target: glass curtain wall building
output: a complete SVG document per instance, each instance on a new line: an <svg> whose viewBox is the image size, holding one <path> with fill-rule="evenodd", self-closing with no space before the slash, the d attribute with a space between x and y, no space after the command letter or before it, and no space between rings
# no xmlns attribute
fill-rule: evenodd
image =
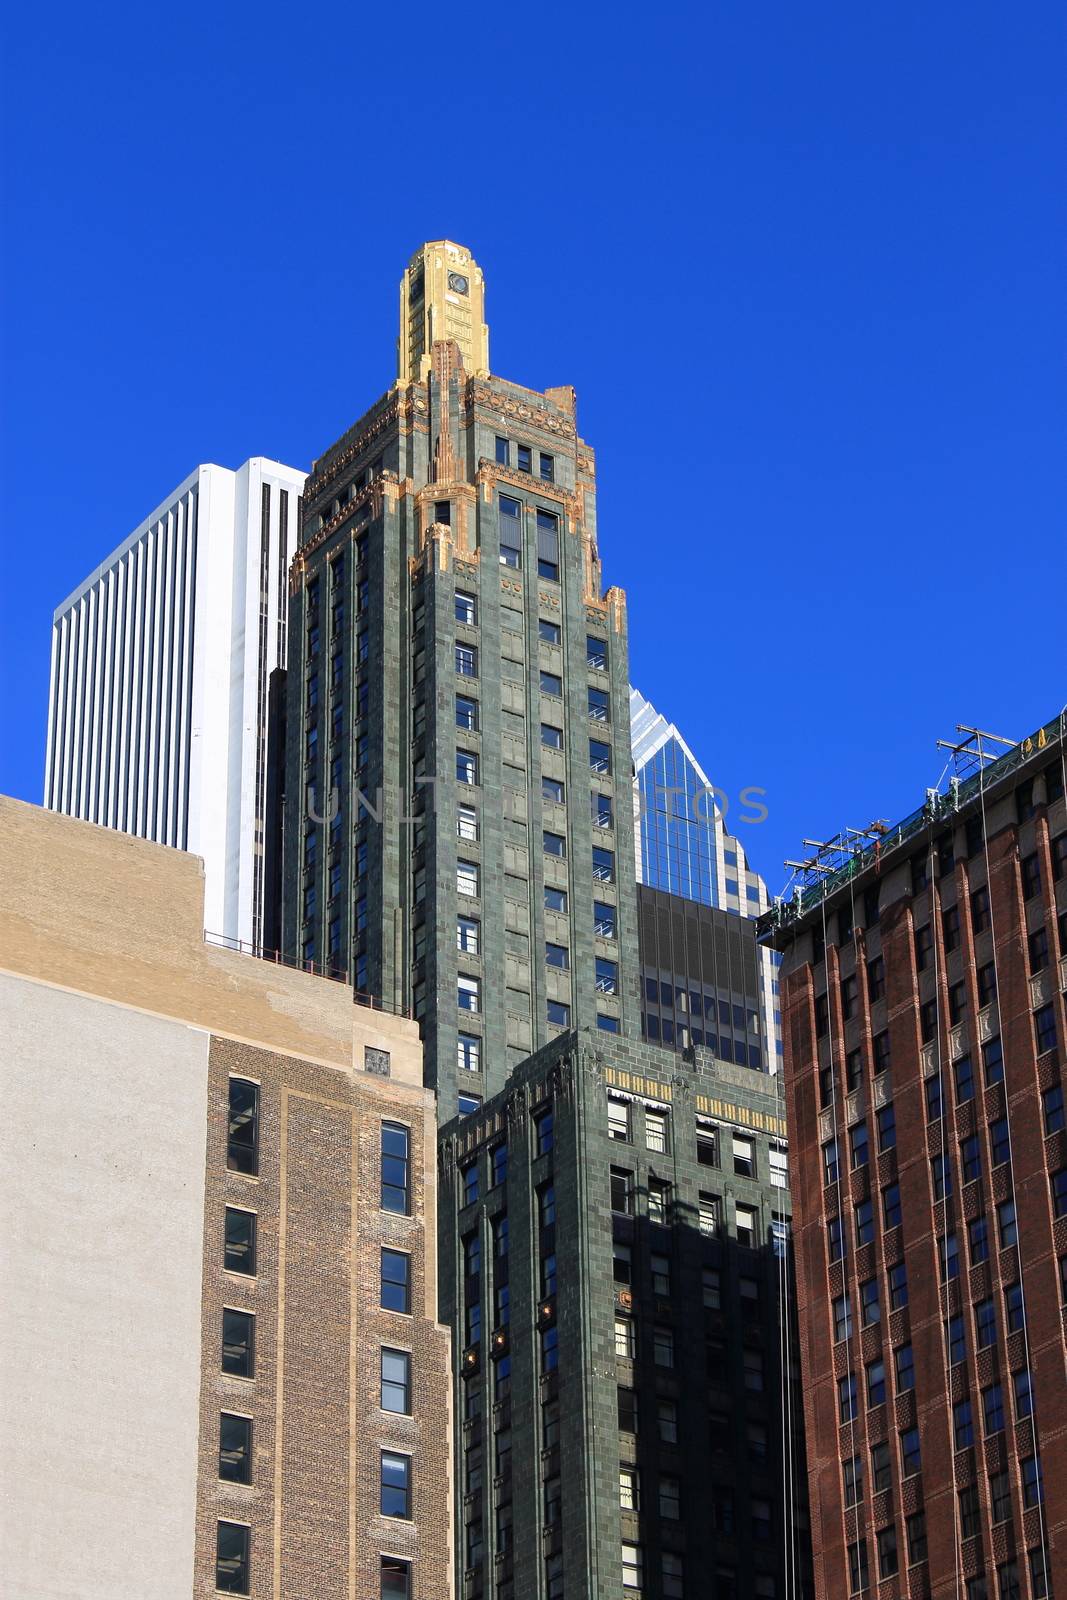
<svg viewBox="0 0 1067 1600"><path fill-rule="evenodd" d="M630 688L631 739L634 767L636 874L639 884L747 918L755 918L770 906L765 880L751 868L740 840L728 831L716 790L682 734L637 689ZM781 1055L780 1020L776 953L765 949L760 954L760 1005L762 1030L768 1046L763 1054L763 1070L776 1071ZM764 812L761 789L742 791L741 811L749 825L757 824ZM686 1036L688 1018L666 1019L671 1033L681 1040ZM663 973L664 992L672 985L674 974Z"/></svg>

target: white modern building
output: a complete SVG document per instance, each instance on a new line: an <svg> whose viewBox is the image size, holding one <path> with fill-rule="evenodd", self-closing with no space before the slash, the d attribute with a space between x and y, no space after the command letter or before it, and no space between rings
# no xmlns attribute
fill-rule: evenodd
<svg viewBox="0 0 1067 1600"><path fill-rule="evenodd" d="M53 810L201 855L206 870L205 931L260 950L262 942L269 675L286 661L288 569L297 544L298 504L306 475L269 459L253 458L236 470L202 464L139 525L54 613L44 805Z"/></svg>

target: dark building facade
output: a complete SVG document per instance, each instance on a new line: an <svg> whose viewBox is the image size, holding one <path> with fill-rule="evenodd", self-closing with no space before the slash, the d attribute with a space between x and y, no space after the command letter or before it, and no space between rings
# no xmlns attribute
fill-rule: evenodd
<svg viewBox="0 0 1067 1600"><path fill-rule="evenodd" d="M480 296L480 274L461 248L441 241L416 253L402 294L410 373L315 462L303 499L300 543L292 574L282 937L287 953L337 974L422 1023L428 1084L436 1088L443 1118L501 1091L511 1069L558 1034L578 1025L637 1035L639 1014L625 599L618 588L602 594L593 452L577 434L574 390L534 392L464 365L479 360L487 338L477 303L464 321L464 300Z"/></svg>
<svg viewBox="0 0 1067 1600"><path fill-rule="evenodd" d="M692 1045L705 1047L719 1059L764 1072L777 1067L777 1057L767 1036L761 981L762 954L755 920L640 884L637 889L642 997L642 1034L647 1039L681 1051Z"/></svg>
<svg viewBox="0 0 1067 1600"><path fill-rule="evenodd" d="M1064 725L1062 717L990 763L971 773L895 828L880 825L833 857L824 849L810 885L765 918L764 930L782 955L783 1017L796 1226L795 1237L816 1593L1006 1600L1067 1590L1067 1396L1064 1325L1067 1300L1067 1137L1064 1109L1065 987L1067 983L1067 814L1064 803Z"/></svg>
<svg viewBox="0 0 1067 1600"><path fill-rule="evenodd" d="M440 1142L441 1314L457 1331L457 1547L462 1600L550 1600L563 1595L615 1600L658 1597L784 1598L808 1592L802 1486L788 1452L798 1444L784 1362L789 1210L782 1111L773 1082L698 1051L689 1057L586 1030L564 1035L518 1068L505 1092L443 1129Z"/></svg>

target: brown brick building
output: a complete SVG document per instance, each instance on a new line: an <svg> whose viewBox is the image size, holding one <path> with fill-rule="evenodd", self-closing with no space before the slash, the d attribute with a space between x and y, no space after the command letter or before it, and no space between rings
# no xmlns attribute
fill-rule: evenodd
<svg viewBox="0 0 1067 1600"><path fill-rule="evenodd" d="M0 1429L4 1593L18 1600L59 1592L95 1600L134 1592L165 1600L229 1593L265 1600L446 1600L451 1593L450 1339L436 1320L435 1118L414 1023L355 1006L348 987L207 945L202 936L203 870L196 858L14 802L0 799L0 849L6 886L0 920L0 1014L3 1092L0 1353L5 1403Z"/></svg>
<svg viewBox="0 0 1067 1600"><path fill-rule="evenodd" d="M1064 1332L1067 1296L1067 1137L1064 1108L1065 988L1067 984L1067 814L1064 802L1064 721L1060 718L1006 753L955 782L902 824L837 841L812 860L805 888L764 918L764 932L783 955L781 976L801 1341L817 1593L1003 1600L1067 1593L1067 1391Z"/></svg>

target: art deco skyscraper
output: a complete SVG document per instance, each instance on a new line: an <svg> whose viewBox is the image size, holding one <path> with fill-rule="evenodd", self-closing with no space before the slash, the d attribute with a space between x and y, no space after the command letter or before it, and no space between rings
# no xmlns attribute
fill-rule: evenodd
<svg viewBox="0 0 1067 1600"><path fill-rule="evenodd" d="M625 600L618 588L601 593L594 454L578 433L574 390L562 387L539 393L488 375L481 272L464 249L444 241L420 248L404 276L398 383L312 466L293 576L286 797L286 945L292 955L342 974L395 1009L411 1009L423 1024L428 1080L438 1091L442 1118L502 1090L510 1069L572 1024L636 1034L639 1028Z"/></svg>

